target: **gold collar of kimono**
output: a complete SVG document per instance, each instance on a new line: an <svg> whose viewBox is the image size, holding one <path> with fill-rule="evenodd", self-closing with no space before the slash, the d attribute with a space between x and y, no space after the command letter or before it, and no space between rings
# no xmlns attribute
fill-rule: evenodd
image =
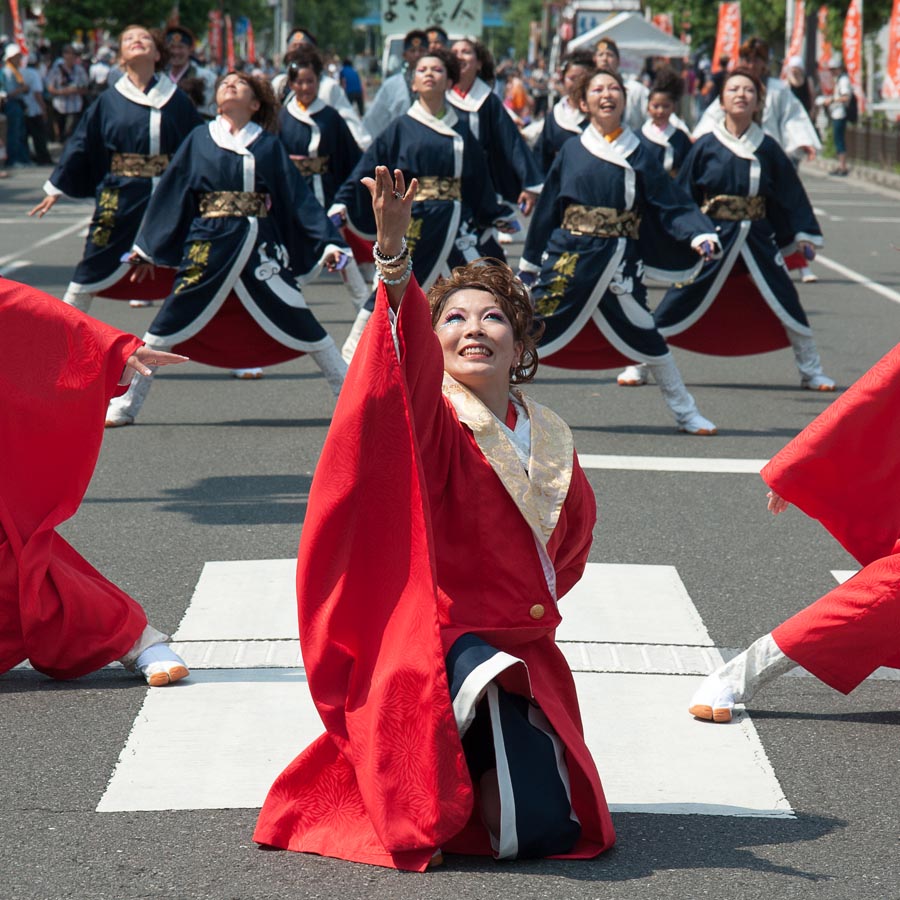
<svg viewBox="0 0 900 900"><path fill-rule="evenodd" d="M460 421L470 429L479 447L538 540L545 547L557 524L572 479L574 447L570 429L560 417L515 389L510 389L517 401L523 405L530 420L531 440L529 467L526 472L509 438L504 432L498 420L471 391L445 373L442 387L443 393L453 406Z"/></svg>

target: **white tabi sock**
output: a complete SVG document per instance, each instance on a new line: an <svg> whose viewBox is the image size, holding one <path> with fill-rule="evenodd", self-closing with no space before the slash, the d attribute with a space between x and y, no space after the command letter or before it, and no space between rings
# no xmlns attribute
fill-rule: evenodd
<svg viewBox="0 0 900 900"><path fill-rule="evenodd" d="M806 388L825 391L834 390L835 382L824 373L815 342L811 335L805 335L786 327L785 329L792 346L797 367L801 376L801 385Z"/></svg>
<svg viewBox="0 0 900 900"><path fill-rule="evenodd" d="M89 310L94 298L94 294L83 292L78 290L70 282L63 296L62 301L67 304L76 308L83 312L87 313Z"/></svg>
<svg viewBox="0 0 900 900"><path fill-rule="evenodd" d="M309 354L322 371L335 397L339 395L348 367L333 341L329 341L328 345L322 349L313 351Z"/></svg>
<svg viewBox="0 0 900 900"><path fill-rule="evenodd" d="M661 360L655 360L647 365L665 400L674 416L680 430L694 435L710 435L716 433L716 425L701 415L693 397L687 390L673 358L671 354Z"/></svg>
<svg viewBox="0 0 900 900"><path fill-rule="evenodd" d="M367 323L372 313L365 308L361 308L358 313L350 332L341 349L341 356L348 365L351 361L364 331Z"/></svg>
<svg viewBox="0 0 900 900"><path fill-rule="evenodd" d="M372 291L371 285L366 282L363 277L359 266L354 259L349 259L341 274L345 287L350 295L356 309L359 310L368 299Z"/></svg>

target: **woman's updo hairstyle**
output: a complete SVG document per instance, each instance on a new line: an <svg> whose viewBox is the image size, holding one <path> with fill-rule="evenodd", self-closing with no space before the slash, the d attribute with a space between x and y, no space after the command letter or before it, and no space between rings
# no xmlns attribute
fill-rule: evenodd
<svg viewBox="0 0 900 900"><path fill-rule="evenodd" d="M458 60L454 54L446 48L442 47L436 47L424 53L420 59L431 58L439 59L442 63L447 74L449 84L452 85L458 82L460 73Z"/></svg>
<svg viewBox="0 0 900 900"><path fill-rule="evenodd" d="M650 97L657 92L668 96L674 105L677 106L683 94L684 88L684 82L680 75L671 68L666 66L661 68L657 71L649 92Z"/></svg>

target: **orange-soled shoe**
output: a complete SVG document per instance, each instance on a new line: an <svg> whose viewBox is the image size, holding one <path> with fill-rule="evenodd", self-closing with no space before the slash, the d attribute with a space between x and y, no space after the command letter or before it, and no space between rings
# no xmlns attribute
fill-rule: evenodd
<svg viewBox="0 0 900 900"><path fill-rule="evenodd" d="M731 722L733 708L735 703L733 689L719 678L715 672L706 677L692 697L689 708L690 714L698 719L721 723Z"/></svg>
<svg viewBox="0 0 900 900"><path fill-rule="evenodd" d="M183 659L175 653L165 644L155 644L142 652L136 660L135 667L151 687L161 687L173 684L187 677L190 673Z"/></svg>

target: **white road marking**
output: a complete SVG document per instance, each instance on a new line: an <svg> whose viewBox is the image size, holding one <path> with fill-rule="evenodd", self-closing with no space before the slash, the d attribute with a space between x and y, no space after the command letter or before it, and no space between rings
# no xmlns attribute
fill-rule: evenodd
<svg viewBox="0 0 900 900"><path fill-rule="evenodd" d="M688 680L669 673L704 674L723 661L673 566L589 565L580 584L562 602L567 618L557 637L574 670L589 745L596 757L609 802L618 811L790 817L792 813L749 718L742 714L733 727L707 727L691 719L685 708L692 687ZM195 668L190 679L172 688L149 690L97 811L168 809L251 808L259 806L276 775L323 730L297 661L294 560L207 563L173 645L195 666L195 655L223 666L219 669Z"/></svg>
<svg viewBox="0 0 900 900"><path fill-rule="evenodd" d="M29 244L27 251L29 253L38 248L55 242L69 235L85 228L91 222L91 217L87 216L78 220L78 221L35 242ZM21 258L18 251L0 258L0 266L4 266L13 261Z"/></svg>
<svg viewBox="0 0 900 900"><path fill-rule="evenodd" d="M27 267L33 264L31 261L25 260L18 260L7 265L0 267L0 277L9 277L13 272Z"/></svg>
<svg viewBox="0 0 900 900"><path fill-rule="evenodd" d="M817 254L816 261L829 268L846 278L896 303L900 303L900 292L894 290L878 283L859 273L827 257Z"/></svg>
<svg viewBox="0 0 900 900"><path fill-rule="evenodd" d="M688 457L667 457L579 454L579 462L584 469L603 469L682 472L725 474L758 474L767 463L767 459L692 458Z"/></svg>

